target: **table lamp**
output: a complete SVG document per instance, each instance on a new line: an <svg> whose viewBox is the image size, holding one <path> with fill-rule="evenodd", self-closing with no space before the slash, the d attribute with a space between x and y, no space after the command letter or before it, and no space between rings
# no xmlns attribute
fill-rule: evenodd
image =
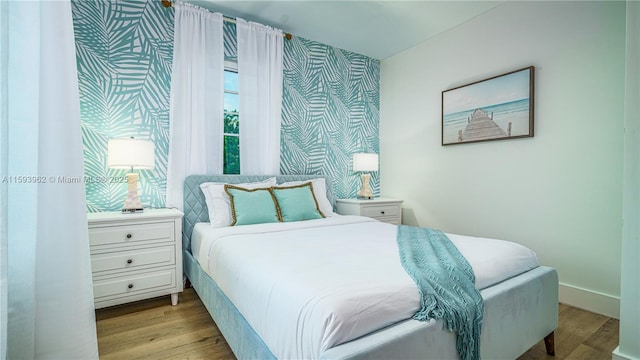
<svg viewBox="0 0 640 360"><path fill-rule="evenodd" d="M353 155L353 172L361 172L362 187L358 195L358 199L364 199L371 200L374 196L369 184L371 176L369 172L378 172L378 154L374 153L357 153Z"/></svg>
<svg viewBox="0 0 640 360"><path fill-rule="evenodd" d="M155 161L154 143L148 140L144 140L131 138L123 138L121 139L110 139L108 142L108 157L107 164L109 168L122 169L130 169L130 172L126 175L128 187L127 196L122 209L123 213L143 212L143 208L138 193L138 174L134 173L132 169L154 169Z"/></svg>

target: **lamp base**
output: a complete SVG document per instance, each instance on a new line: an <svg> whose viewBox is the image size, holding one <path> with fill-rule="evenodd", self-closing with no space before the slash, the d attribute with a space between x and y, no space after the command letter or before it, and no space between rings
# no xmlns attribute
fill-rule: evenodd
<svg viewBox="0 0 640 360"><path fill-rule="evenodd" d="M139 195L137 190L138 184L138 174L134 173L129 173L126 175L128 187L127 196L124 204L122 209L122 213L132 213L143 212L143 207L140 201Z"/></svg>
<svg viewBox="0 0 640 360"><path fill-rule="evenodd" d="M371 189L369 184L370 182L371 175L367 173L362 173L361 176L362 183L362 187L357 197L358 199L367 200L371 200L375 197Z"/></svg>

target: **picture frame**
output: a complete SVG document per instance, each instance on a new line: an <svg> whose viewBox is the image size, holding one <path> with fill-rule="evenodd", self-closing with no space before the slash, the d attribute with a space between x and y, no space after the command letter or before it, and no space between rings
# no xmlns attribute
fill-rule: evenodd
<svg viewBox="0 0 640 360"><path fill-rule="evenodd" d="M441 114L442 146L449 145L529 137L534 137L534 65L442 91L442 110Z"/></svg>

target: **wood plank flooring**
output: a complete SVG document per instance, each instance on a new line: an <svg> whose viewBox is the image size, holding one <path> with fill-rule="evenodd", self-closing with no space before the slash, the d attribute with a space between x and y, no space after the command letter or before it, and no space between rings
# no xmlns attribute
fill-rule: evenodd
<svg viewBox="0 0 640 360"><path fill-rule="evenodd" d="M176 307L171 306L169 296L152 299L104 309L97 310L96 314L99 352L101 360L118 359L234 359L233 353L193 289L189 287L180 296L180 302ZM560 304L559 309L559 327L555 333L556 357L547 356L542 340L517 360L537 360L541 359L570 360L600 360L611 359L611 353L618 344L619 320Z"/></svg>

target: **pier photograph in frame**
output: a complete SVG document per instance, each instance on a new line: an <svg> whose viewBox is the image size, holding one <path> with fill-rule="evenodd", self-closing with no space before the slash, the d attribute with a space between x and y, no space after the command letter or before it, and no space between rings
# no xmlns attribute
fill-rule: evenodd
<svg viewBox="0 0 640 360"><path fill-rule="evenodd" d="M524 68L443 91L442 96L442 145L449 145L474 142L530 137L534 135L533 109L534 101L534 66Z"/></svg>

